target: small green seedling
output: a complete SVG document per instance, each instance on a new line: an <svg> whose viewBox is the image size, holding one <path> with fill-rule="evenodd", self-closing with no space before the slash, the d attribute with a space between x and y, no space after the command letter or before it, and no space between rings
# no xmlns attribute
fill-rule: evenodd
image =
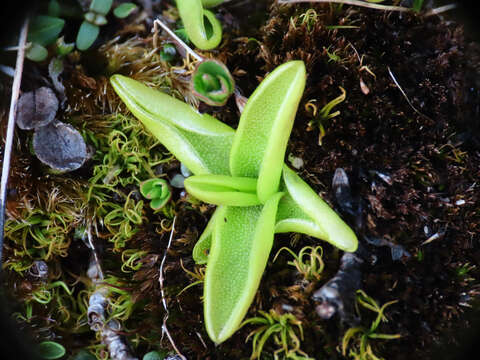
<svg viewBox="0 0 480 360"><path fill-rule="evenodd" d="M272 247L275 233L298 232L325 240L345 251L355 251L358 243L355 234L338 216L298 175L284 164L285 151L297 109L305 86L306 70L302 61L291 61L280 66L267 76L250 97L244 108L236 131L207 114L201 114L191 107L172 97L149 88L136 81L120 75L115 75L110 79L114 89L130 110L178 160L182 162L195 175L185 179L185 187L191 194L207 202L219 205L196 245L192 255L198 264L207 263L204 285L204 313L207 332L214 342L221 343L230 337L239 327L256 293Z"/></svg>
<svg viewBox="0 0 480 360"><path fill-rule="evenodd" d="M275 261L280 252L284 250L288 252L294 259L293 261L289 261L288 264L294 266L301 275L308 281L317 281L321 279L321 275L325 266L324 262L322 258L323 254L323 250L321 246L314 247L312 246L303 247L297 255L290 249L286 247L282 247L277 253L273 261Z"/></svg>
<svg viewBox="0 0 480 360"><path fill-rule="evenodd" d="M192 76L192 91L195 96L207 104L213 106L223 106L234 91L235 83L227 67L222 63L216 60L208 59L200 62L197 66Z"/></svg>
<svg viewBox="0 0 480 360"><path fill-rule="evenodd" d="M241 325L257 325L258 327L249 333L247 340L252 337L252 352L251 359L260 359L262 352L264 346L271 337L278 349L274 351L274 359L280 359L279 354L283 354L285 359L299 359L306 360L310 359L307 354L300 349L301 340L303 340L303 330L301 322L294 315L289 313L283 314L278 314L275 310L271 309L268 313L259 310L260 316L250 318L244 321Z"/></svg>
<svg viewBox="0 0 480 360"><path fill-rule="evenodd" d="M177 7L188 37L197 48L204 50L209 50L215 48L220 44L222 36L222 28L220 23L211 11L204 9L204 7L212 7L218 5L224 1L222 0L177 0Z"/></svg>
<svg viewBox="0 0 480 360"><path fill-rule="evenodd" d="M332 100L325 105L317 112L316 107L314 107L314 112L313 114L315 118L308 123L308 130L313 129L314 126L318 126L320 132L319 133L318 144L322 146L322 140L326 133L324 127L325 122L341 114L339 110L332 112L333 108L342 102L346 99L346 92L341 86L339 88L342 94Z"/></svg>
<svg viewBox="0 0 480 360"><path fill-rule="evenodd" d="M26 57L31 60L39 62L44 60L47 58L48 54L46 47L56 41L66 22L62 19L57 17L44 15L39 15L32 19L28 35L28 40L30 44L26 51Z"/></svg>
<svg viewBox="0 0 480 360"><path fill-rule="evenodd" d="M162 179L155 178L144 181L140 185L140 191L143 196L147 199L151 200L150 205L153 210L157 210L161 208L168 202L171 197L171 192L168 184L166 180Z"/></svg>
<svg viewBox="0 0 480 360"><path fill-rule="evenodd" d="M91 47L99 35L100 27L107 24L107 16L112 6L113 0L92 0L88 11L84 16L84 20L81 25L76 40L77 49L84 51ZM130 15L137 7L134 3L123 3L114 9L114 15L118 18L124 18Z"/></svg>
<svg viewBox="0 0 480 360"><path fill-rule="evenodd" d="M360 360L377 360L380 358L374 354L370 340L377 339L389 340L401 338L401 334L384 334L378 332L378 328L381 322L386 322L388 321L384 313L387 307L397 302L397 300L391 301L386 303L380 307L376 301L365 293L363 290L357 290L357 295L356 300L357 304L373 312L377 313L377 316L368 328L361 326L349 328L345 333L342 342L342 355L347 357L347 349L349 349L348 356Z"/></svg>

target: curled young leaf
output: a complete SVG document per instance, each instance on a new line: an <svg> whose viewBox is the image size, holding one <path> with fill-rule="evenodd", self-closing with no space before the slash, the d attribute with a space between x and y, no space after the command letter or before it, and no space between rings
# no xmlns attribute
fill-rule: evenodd
<svg viewBox="0 0 480 360"><path fill-rule="evenodd" d="M152 209L157 210L163 207L168 201L171 197L171 193L170 189L166 180L157 178L153 178L145 181L140 184L140 192L146 199L150 199L151 201L150 205Z"/></svg>
<svg viewBox="0 0 480 360"><path fill-rule="evenodd" d="M177 7L181 18L188 36L192 43L200 49L205 50L209 50L215 48L220 44L222 35L222 28L220 23L212 12L203 8L201 0L177 0Z"/></svg>
<svg viewBox="0 0 480 360"><path fill-rule="evenodd" d="M263 203L278 191L287 144L293 124L298 105L304 90L306 78L306 71L303 61L290 61L278 67L264 79L247 101L235 135L230 154L230 169L233 176L242 176L258 178L257 189L257 195Z"/></svg>
<svg viewBox="0 0 480 360"><path fill-rule="evenodd" d="M189 177L185 181L185 187L190 194L205 202L217 205L244 206L250 206L259 205L260 202L256 194L256 187L257 183L256 179L241 177L232 177L224 175L198 175Z"/></svg>
<svg viewBox="0 0 480 360"><path fill-rule="evenodd" d="M213 106L223 106L234 91L235 83L227 67L218 60L209 59L203 61L198 64L192 76L192 91L195 96L207 104Z"/></svg>

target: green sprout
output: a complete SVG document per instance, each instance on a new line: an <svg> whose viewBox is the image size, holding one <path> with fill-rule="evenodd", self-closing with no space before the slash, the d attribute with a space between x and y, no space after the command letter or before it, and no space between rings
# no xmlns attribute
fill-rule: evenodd
<svg viewBox="0 0 480 360"><path fill-rule="evenodd" d="M342 102L346 99L346 91L341 87L338 88L341 90L341 95L340 95L323 106L317 114L317 109L315 105L313 105L313 115L315 118L308 123L308 128L311 129L316 125L319 129L319 135L318 144L322 146L322 140L326 133L324 127L324 123L329 120L341 114L339 110L332 113L333 108ZM312 105L312 102L306 104L308 105Z"/></svg>
<svg viewBox="0 0 480 360"><path fill-rule="evenodd" d="M234 81L227 67L222 63L217 60L210 59L199 62L192 76L192 80L193 94L202 101L211 106L223 106L233 92L235 86Z"/></svg>
<svg viewBox="0 0 480 360"><path fill-rule="evenodd" d="M279 354L283 353L286 359L312 359L300 349L301 340L303 340L303 330L301 322L294 315L289 313L283 314L278 314L275 310L271 309L269 313L262 311L258 311L262 316L253 317L246 320L241 325L259 325L259 327L249 333L247 340L252 336L252 352L251 359L260 359L264 345L273 336L274 344L280 347L274 353L274 359L279 359Z"/></svg>
<svg viewBox="0 0 480 360"><path fill-rule="evenodd" d="M84 51L91 47L91 46L97 38L100 31L100 26L107 25L107 16L112 6L113 0L92 0L88 11L84 16L84 20L81 25L76 39L77 49ZM136 5L132 3L123 3L114 9L114 15L118 18L124 18L128 16L136 9Z"/></svg>
<svg viewBox="0 0 480 360"><path fill-rule="evenodd" d="M178 160L195 174L185 180L186 190L207 202L219 205L199 240L193 253L196 263L207 263L204 285L204 310L206 329L211 339L218 344L225 341L238 329L256 293L272 247L275 233L300 232L329 242L345 251L355 251L358 244L355 234L325 202L293 171L284 164L285 151L297 109L305 86L306 72L303 61L290 61L280 66L267 76L250 97L246 104L236 131L207 114L201 114L186 104L170 96L151 89L136 81L120 75L115 75L110 79L114 89L130 110Z"/></svg>
<svg viewBox="0 0 480 360"><path fill-rule="evenodd" d="M325 265L322 258L323 250L321 246L314 247L312 246L307 246L302 248L298 254L296 254L290 249L286 247L282 247L277 253L273 261L275 261L280 252L284 250L291 254L295 261L289 261L288 264L294 266L301 275L308 281L319 281Z"/></svg>
<svg viewBox="0 0 480 360"><path fill-rule="evenodd" d="M140 184L140 191L143 196L147 199L151 200L150 205L153 210L157 210L161 208L168 202L171 197L171 192L168 183L165 179L154 178L145 181Z"/></svg>
<svg viewBox="0 0 480 360"><path fill-rule="evenodd" d="M204 9L204 7L212 7L218 5L224 1L222 0L177 0L177 7L188 37L197 48L204 50L209 50L215 48L220 44L222 36L222 28L220 23L211 11Z"/></svg>
<svg viewBox="0 0 480 360"><path fill-rule="evenodd" d="M362 290L357 290L357 303L365 308L377 313L377 316L368 329L362 326L349 328L344 335L342 342L342 352L343 356L347 356L347 351L351 340L353 340L348 353L348 356L356 360L379 360L378 356L374 354L370 340L375 339L391 340L400 338L401 334L385 334L377 332L380 323L388 321L384 313L387 307L397 302L396 300L385 303L381 308L374 299L369 296Z"/></svg>
<svg viewBox="0 0 480 360"><path fill-rule="evenodd" d="M47 58L48 54L46 47L56 41L58 36L61 32L65 24L64 20L55 16L39 15L32 20L28 35L28 40L30 44L26 51L26 57L31 60L39 62L44 60Z"/></svg>

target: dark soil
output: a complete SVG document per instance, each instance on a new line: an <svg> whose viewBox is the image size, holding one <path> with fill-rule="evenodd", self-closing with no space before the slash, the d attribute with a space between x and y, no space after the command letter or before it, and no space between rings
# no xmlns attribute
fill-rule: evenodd
<svg viewBox="0 0 480 360"><path fill-rule="evenodd" d="M399 300L385 310L389 321L381 324L380 333L403 335L399 340L372 340L375 353L387 359L422 359L456 358L469 335L461 331L476 325L472 310L478 309L480 267L480 184L480 46L465 35L462 25L442 17L370 10L361 8L314 5L278 6L257 0L226 4L220 11L223 23L228 25L222 47L212 52L229 67L244 95L248 97L266 74L287 60L302 59L307 67L307 86L297 115L287 151L305 162L299 174L338 211L355 231L370 255L363 268L362 289L380 304ZM341 359L341 339L350 325L341 323L337 317L325 322L316 315L312 294L333 276L338 269L341 253L330 245L298 235L278 235L258 293L247 317L258 316L258 310L291 311L302 323L304 334L301 349L316 359ZM175 239L165 265L165 282L170 314L167 326L177 346L188 359L247 359L251 353L251 343L244 342L253 327L244 327L229 340L215 348L204 331L201 284L176 295L194 280L182 268L195 269L190 253L214 208L190 202L180 190L174 190L176 221ZM164 314L158 279L158 271L170 231L158 231L158 223L170 215L154 213L145 207L144 214L147 220L126 244L126 249L140 249L146 252L141 261L142 267L131 274L120 273L121 255L113 252L107 236L97 238L106 272L119 277L136 305L131 317L124 322L125 333L139 355L159 345ZM98 64L108 51L82 55L80 62L67 64L63 78L67 88L67 106L63 120L80 127L80 120L116 111L119 102L110 88L102 96L108 73L87 64ZM23 195L37 186L47 192L49 188L77 180L80 190L92 175L94 161L72 174L51 177L28 151L28 134L20 132L17 137L11 182L13 186L8 208L13 214ZM273 263L274 256L283 245L298 253L303 246L322 244L326 266L320 282L308 283L287 262L293 259L283 251ZM38 307L39 314L32 332L37 339L61 337L73 351L96 342L93 332L84 331L80 334L46 323L49 307ZM67 273L70 280L86 271L88 252L81 242L72 242L67 258L54 259L50 265ZM332 179L336 168L343 168L348 175L356 208L349 214L334 198ZM335 107L339 115L323 123L325 134L319 146L319 131L311 104L319 109L341 94L340 87L346 90L346 100ZM235 127L239 121L234 99L230 99L225 108L214 109L202 104L199 108ZM5 283L22 301L35 285L34 281L7 273ZM146 25L129 28L125 22L119 30L120 43L136 33L144 40L142 46L151 49L151 36ZM409 253L394 261L389 246L377 247L366 242L384 239ZM171 161L161 170L168 175L178 172L179 162ZM361 310L361 325L369 327L374 313ZM122 68L122 72L136 76L134 64ZM308 9L314 9L315 21L304 16ZM271 353L277 348L268 342L264 351ZM13 254L13 248L6 243L5 257ZM41 65L30 65L41 72L46 70ZM170 349L168 341L164 339L161 346ZM337 25L355 27L330 29ZM90 92L93 99L82 98Z"/></svg>

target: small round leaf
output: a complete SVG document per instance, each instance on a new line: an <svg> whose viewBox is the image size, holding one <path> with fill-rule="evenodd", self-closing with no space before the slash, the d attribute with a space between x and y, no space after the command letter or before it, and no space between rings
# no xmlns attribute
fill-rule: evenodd
<svg viewBox="0 0 480 360"><path fill-rule="evenodd" d="M82 51L87 50L94 43L98 36L100 30L99 26L93 24L87 21L83 21L78 32L76 42L77 48Z"/></svg>
<svg viewBox="0 0 480 360"><path fill-rule="evenodd" d="M39 344L37 349L39 356L43 359L50 360L59 359L65 355L66 351L64 347L60 344L52 341L45 341Z"/></svg>
<svg viewBox="0 0 480 360"><path fill-rule="evenodd" d="M116 7L113 12L116 18L124 18L128 17L131 13L137 9L137 7L135 4L128 2L129 3L124 3Z"/></svg>
<svg viewBox="0 0 480 360"><path fill-rule="evenodd" d="M30 47L27 50L25 55L29 60L37 62L40 62L46 59L48 55L48 52L46 48L41 45L34 43L32 43Z"/></svg>
<svg viewBox="0 0 480 360"><path fill-rule="evenodd" d="M112 6L113 0L92 0L90 7L90 10L99 14L106 15L107 15L110 10L111 6Z"/></svg>

